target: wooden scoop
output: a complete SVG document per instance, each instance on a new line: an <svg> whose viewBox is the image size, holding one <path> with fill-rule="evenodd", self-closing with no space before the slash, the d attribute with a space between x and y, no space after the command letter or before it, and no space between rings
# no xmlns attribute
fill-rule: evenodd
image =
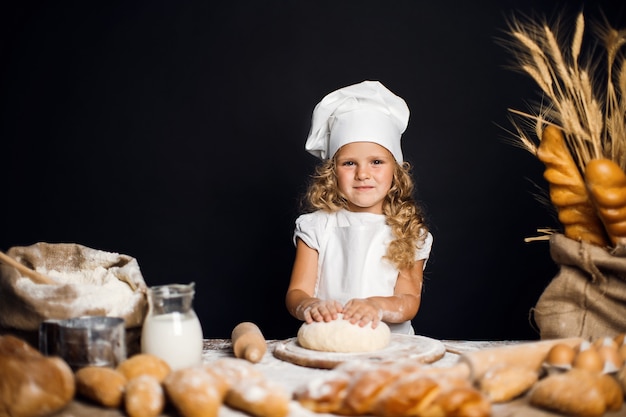
<svg viewBox="0 0 626 417"><path fill-rule="evenodd" d="M4 263L15 268L24 276L29 278L36 283L41 284L56 285L56 282L50 278L36 271L31 269L7 255L0 251L0 262Z"/></svg>

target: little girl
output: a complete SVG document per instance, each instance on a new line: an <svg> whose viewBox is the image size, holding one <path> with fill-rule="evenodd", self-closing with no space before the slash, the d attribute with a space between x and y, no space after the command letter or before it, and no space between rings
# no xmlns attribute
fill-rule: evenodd
<svg viewBox="0 0 626 417"><path fill-rule="evenodd" d="M353 324L377 326L381 320L389 325L393 333L415 334L411 322L419 309L424 267L431 250L432 236L425 225L422 213L412 196L414 186L410 173L410 165L402 159L401 136L408 124L409 110L404 100L376 81L366 81L334 91L325 96L313 111L311 130L304 149L323 160L316 170L305 196L309 212L297 218L294 236L296 254L285 303L291 315L307 323L337 319L340 313Z"/></svg>

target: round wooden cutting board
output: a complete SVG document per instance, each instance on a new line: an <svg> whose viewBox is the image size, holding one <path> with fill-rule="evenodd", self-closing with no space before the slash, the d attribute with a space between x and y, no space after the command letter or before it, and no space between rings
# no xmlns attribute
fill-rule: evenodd
<svg viewBox="0 0 626 417"><path fill-rule="evenodd" d="M301 347L297 342L297 338L292 338L279 342L275 347L273 353L276 358L298 365L315 368L331 369L344 362L351 360L362 360L380 362L389 360L410 359L422 363L433 363L445 355L446 349L442 342L423 336L396 334L392 334L390 343L386 348L372 352L354 353L325 352L312 350Z"/></svg>

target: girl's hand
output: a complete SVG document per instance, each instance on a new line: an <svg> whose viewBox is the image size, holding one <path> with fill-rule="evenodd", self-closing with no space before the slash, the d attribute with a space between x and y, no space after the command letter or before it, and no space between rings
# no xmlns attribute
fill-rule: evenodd
<svg viewBox="0 0 626 417"><path fill-rule="evenodd" d="M358 324L361 328L371 322L372 324L372 328L376 328L382 317L382 310L375 301L368 299L352 299L346 303L343 309L343 319L349 320L353 324Z"/></svg>
<svg viewBox="0 0 626 417"><path fill-rule="evenodd" d="M334 300L324 300L314 299L311 301L305 301L298 306L298 310L301 310L304 317L304 321L309 324L315 321L319 322L322 321L328 322L338 318L338 314L343 312L343 308L340 303Z"/></svg>

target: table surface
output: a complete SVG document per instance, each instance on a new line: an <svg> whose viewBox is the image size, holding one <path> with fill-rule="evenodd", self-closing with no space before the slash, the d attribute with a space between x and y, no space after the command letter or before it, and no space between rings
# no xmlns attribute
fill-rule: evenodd
<svg viewBox="0 0 626 417"><path fill-rule="evenodd" d="M291 392L314 377L326 374L329 370L300 366L278 359L273 354L274 346L283 341L269 340L268 349L262 360L255 365L267 378L282 384L287 391ZM454 365L462 353L470 351L524 342L522 341L459 341L445 340L441 342L446 346L446 352L442 358L426 366L439 367L446 367ZM554 417L560 415L529 406L525 398L521 398L511 402L492 405L492 417ZM122 411L115 409L105 409L79 400L75 400L63 410L57 413L52 417L78 417L82 416L97 417L126 417ZM234 357L230 339L207 339L204 341L203 360L206 364L223 357ZM292 401L289 417L328 417L332 415L315 413L300 406L296 401ZM249 417L248 414L223 406L220 410L219 417ZM605 413L606 417L626 416L626 405L619 412Z"/></svg>

